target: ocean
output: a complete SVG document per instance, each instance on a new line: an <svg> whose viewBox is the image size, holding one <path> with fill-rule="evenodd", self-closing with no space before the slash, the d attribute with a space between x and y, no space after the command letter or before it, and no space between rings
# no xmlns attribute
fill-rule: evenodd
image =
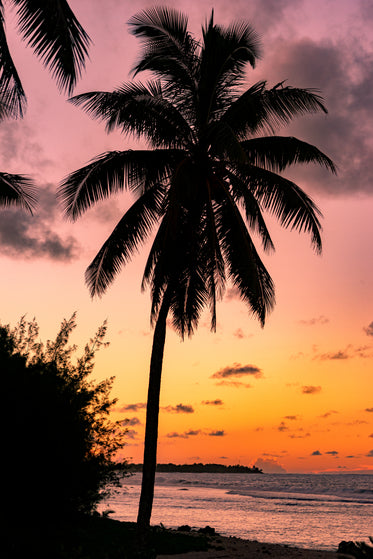
<svg viewBox="0 0 373 559"><path fill-rule="evenodd" d="M298 547L331 550L336 550L341 540L369 541L369 536L373 536L373 475L365 474L230 474L188 473L157 473L156 480L152 525L161 524L168 528L175 528L184 524L196 529L207 526L213 527L219 534L266 542L286 544ZM123 486L101 504L100 510L113 510L109 517L124 521L136 521L141 479L141 473L136 473L123 480Z"/></svg>

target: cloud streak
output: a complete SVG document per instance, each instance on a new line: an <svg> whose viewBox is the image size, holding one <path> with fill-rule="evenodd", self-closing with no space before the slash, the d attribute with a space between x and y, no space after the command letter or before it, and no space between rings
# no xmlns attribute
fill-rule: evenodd
<svg viewBox="0 0 373 559"><path fill-rule="evenodd" d="M250 388L253 386L249 384L239 381L230 381L225 380L215 383L217 387L218 386L222 386L238 388Z"/></svg>
<svg viewBox="0 0 373 559"><path fill-rule="evenodd" d="M239 363L235 363L231 366L228 366L214 373L210 378L216 379L239 378L245 376L252 376L256 378L262 378L263 374L260 368L254 365L249 364L247 365L242 365Z"/></svg>
<svg viewBox="0 0 373 559"><path fill-rule="evenodd" d="M133 404L130 404L123 406L119 408L114 408L114 411L121 413L128 411L132 411L135 412L146 408L146 403L137 403Z"/></svg>
<svg viewBox="0 0 373 559"><path fill-rule="evenodd" d="M301 389L302 394L310 395L320 393L322 389L321 386L304 385L306 386L302 386Z"/></svg>
<svg viewBox="0 0 373 559"><path fill-rule="evenodd" d="M175 413L179 414L180 413L189 414L194 413L194 408L190 405L185 405L181 403L174 406L169 405L161 408L163 410L170 413Z"/></svg>
<svg viewBox="0 0 373 559"><path fill-rule="evenodd" d="M329 410L331 411L326 412L318 417L325 419L329 417L334 414L336 414L340 413L334 410Z"/></svg>
<svg viewBox="0 0 373 559"><path fill-rule="evenodd" d="M344 350L340 350L332 352L328 352L320 354L316 354L314 357L315 360L328 361L344 361L349 359L358 358L368 359L372 357L372 346L368 345L354 346L350 344Z"/></svg>
<svg viewBox="0 0 373 559"><path fill-rule="evenodd" d="M200 429L190 429L181 433L177 432L171 432L167 434L166 435L167 438L177 438L186 439L200 435L216 437L222 437L226 435L225 431L223 430L218 430L204 431Z"/></svg>
<svg viewBox="0 0 373 559"><path fill-rule="evenodd" d="M136 417L132 417L134 418L127 418L123 420L122 424L125 426L131 426L140 425L141 423L141 421Z"/></svg>
<svg viewBox="0 0 373 559"><path fill-rule="evenodd" d="M3 209L1 213L0 228L0 253L6 256L17 259L29 259L34 258L47 259L59 262L70 262L78 257L79 249L79 245L75 238L69 235L64 237L55 231L53 223L56 217L56 213L55 209L48 210L48 204L43 203L43 200L39 200L39 207L33 216L23 210L11 208ZM47 199L50 194L44 193L41 198Z"/></svg>
<svg viewBox="0 0 373 559"><path fill-rule="evenodd" d="M329 323L329 319L326 317L322 315L320 315L320 316L316 318L312 318L307 320L299 320L298 322L299 324L307 326L322 325Z"/></svg>

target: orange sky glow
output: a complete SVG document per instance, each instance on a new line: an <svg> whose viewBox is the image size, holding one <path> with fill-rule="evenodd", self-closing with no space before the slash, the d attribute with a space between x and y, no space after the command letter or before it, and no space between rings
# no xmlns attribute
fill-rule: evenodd
<svg viewBox="0 0 373 559"><path fill-rule="evenodd" d="M261 36L264 54L256 69L247 72L248 85L266 78L270 87L285 79L289 85L320 89L330 113L299 119L278 134L293 135L318 146L337 163L337 178L315 167L295 168L285 175L295 180L316 201L323 214L323 255L313 253L307 236L283 230L269 218L269 224L277 252L262 256L275 282L277 304L263 329L251 316L230 285L218 308L217 333L211 333L207 311L194 337L182 341L169 327L166 343L162 383L158 462L213 462L261 466L266 471L308 472L373 470L373 245L372 89L373 81L372 5L362 0L284 0L190 1L166 2L190 15L190 28L199 36L200 27L214 6L216 22L226 24L240 17L251 22ZM0 232L0 321L14 326L21 316L37 317L41 339L54 338L62 319L77 311L78 326L72 340L82 347L106 318L110 345L96 356L95 378L116 377L112 395L118 398L113 417L128 420L127 444L123 454L136 463L142 460L146 394L152 334L149 322L150 294L139 290L148 246L125 268L102 299L91 300L84 282L84 271L130 202L130 195L124 194L98 205L73 224L64 220L55 198L56 186L65 176L105 150L136 148L135 138L124 139L117 131L107 136L103 124L94 121L60 95L48 72L18 38L14 30L14 12L6 12L9 43L28 97L28 107L24 120L1 122L1 169L31 175L39 186L39 206L33 217L15 210L1 209ZM134 13L152 4L141 0L70 0L70 5L93 40L89 64L74 93L113 89L128 80L140 46L128 32L126 22Z"/></svg>

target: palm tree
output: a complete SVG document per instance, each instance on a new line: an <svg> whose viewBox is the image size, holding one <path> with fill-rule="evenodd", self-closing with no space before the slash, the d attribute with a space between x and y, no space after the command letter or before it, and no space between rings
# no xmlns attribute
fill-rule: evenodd
<svg viewBox="0 0 373 559"><path fill-rule="evenodd" d="M134 134L148 141L149 149L117 151L102 154L64 179L58 193L66 215L74 220L97 202L120 190L128 189L135 193L137 199L119 222L86 271L86 280L92 296L102 295L120 271L154 230L155 234L141 284L151 290L151 320L154 330L149 382L142 487L137 524L145 529L150 523L155 477L160 386L167 317L171 316L173 325L182 338L196 329L202 309L208 304L211 312L211 329L216 327L216 301L222 297L227 280L236 287L250 311L264 325L266 315L274 306L274 288L272 280L261 260L252 240L251 231L258 233L265 251L273 249L273 243L263 217L263 210L273 214L284 227L310 233L312 246L321 252L320 212L310 198L295 183L278 174L294 163L317 163L334 172L334 163L314 146L292 137L274 136L274 128L289 122L296 116L326 110L321 97L313 90L280 85L268 89L264 80L244 89L245 71L248 64L253 67L260 53L259 41L253 29L246 22L235 23L226 28L215 24L213 14L202 30L202 42L197 42L187 29L187 17L175 10L159 7L140 12L129 20L131 32L143 42L143 52L133 70L134 76L143 71L152 72L156 79L147 83L126 83L112 92L93 92L75 96L70 101L94 117L105 121L107 130L119 127L124 134Z"/></svg>
<svg viewBox="0 0 373 559"><path fill-rule="evenodd" d="M89 37L76 18L66 0L9 0L15 5L18 18L18 26L21 37L31 46L36 54L50 70L60 90L65 91L71 94L85 64L85 60L88 54ZM5 30L4 11L4 1L0 0L0 119L9 116L17 117L23 115L26 97L22 84L8 47Z"/></svg>
<svg viewBox="0 0 373 559"><path fill-rule="evenodd" d="M50 70L60 89L71 94L85 64L90 39L74 15L66 0L10 0L16 7L18 19L18 26L22 39L32 46L36 54ZM9 117L17 118L23 116L26 102L26 96L19 76L8 47L5 30L4 9L4 2L0 0L0 121ZM31 211L36 202L32 181L23 175L0 172L0 205L5 206L16 204Z"/></svg>

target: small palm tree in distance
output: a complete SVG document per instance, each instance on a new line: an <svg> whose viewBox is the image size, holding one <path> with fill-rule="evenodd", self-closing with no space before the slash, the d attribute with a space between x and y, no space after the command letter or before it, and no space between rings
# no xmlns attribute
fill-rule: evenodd
<svg viewBox="0 0 373 559"><path fill-rule="evenodd" d="M198 42L187 29L187 16L173 9L154 7L136 14L129 21L130 30L142 42L142 53L133 70L134 76L145 70L155 78L147 83L125 83L113 92L91 92L75 96L70 101L93 117L104 121L108 132L117 127L126 135L133 134L147 141L149 149L114 151L101 154L85 166L67 176L60 186L58 194L67 216L74 220L97 202L118 191L128 189L135 194L136 200L120 220L87 269L86 282L92 295L102 295L122 268L151 234L155 234L143 275L142 288L149 288L151 293L151 321L154 333L150 365L142 486L138 516L138 527L146 528L150 524L155 478L160 388L167 316L182 338L193 333L197 326L202 311L207 305L211 312L211 330L216 329L216 302L222 297L227 281L234 285L251 313L263 324L275 301L274 285L253 243L252 232L259 234L265 252L274 248L262 212L274 215L284 227L308 233L315 251L321 252L320 213L314 203L299 186L281 175L292 164L315 163L335 172L334 162L314 146L295 138L274 135L275 129L290 122L294 117L310 113L327 112L322 99L315 90L279 85L269 88L264 80L247 87L245 71L248 65L253 67L260 54L259 40L251 25L241 21L224 27L215 24L213 13L202 29L202 38Z"/></svg>

